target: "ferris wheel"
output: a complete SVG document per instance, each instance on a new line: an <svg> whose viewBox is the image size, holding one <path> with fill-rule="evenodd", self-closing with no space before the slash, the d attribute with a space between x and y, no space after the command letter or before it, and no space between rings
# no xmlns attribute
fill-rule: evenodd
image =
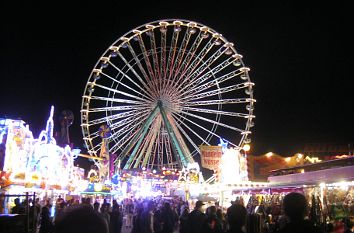
<svg viewBox="0 0 354 233"><path fill-rule="evenodd" d="M253 121L255 117L253 113L255 101L253 97L253 85L248 74L250 69L243 64L242 57L235 49L233 44L214 30L204 25L186 20L167 19L144 24L126 33L112 44L99 59L91 73L87 82L82 100L81 121L83 137L90 155L99 157L103 142L108 143L109 154L116 154L124 169L139 168L180 168L194 162L194 156L199 155L199 145L217 145L221 138L233 147L241 148L244 143L250 143L250 128L254 125ZM105 142L101 138L102 126L108 127L110 133Z"/></svg>

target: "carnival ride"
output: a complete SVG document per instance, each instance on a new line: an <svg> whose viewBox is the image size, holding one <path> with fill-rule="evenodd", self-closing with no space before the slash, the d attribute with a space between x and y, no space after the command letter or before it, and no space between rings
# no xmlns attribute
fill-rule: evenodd
<svg viewBox="0 0 354 233"><path fill-rule="evenodd" d="M90 155L98 158L116 154L115 164L122 163L124 169L141 168L160 169L164 168L175 169L182 169L195 162L193 157L200 153L199 145L215 145L221 137L231 146L237 149L250 142L250 129L253 125L254 113L253 84L248 74L250 69L243 64L242 57L228 40L210 27L186 20L167 19L152 22L139 26L123 35L106 50L95 65L89 77L83 94L81 112L81 122L83 137ZM102 137L102 126L110 132L107 137ZM101 166L104 160L96 160L96 165Z"/></svg>
<svg viewBox="0 0 354 233"><path fill-rule="evenodd" d="M60 115L59 122L60 120L61 130L61 138L60 143L64 145L69 145L70 143L69 131L69 127L73 124L74 119L74 115L72 111L70 110L63 110Z"/></svg>
<svg viewBox="0 0 354 233"><path fill-rule="evenodd" d="M74 165L74 161L79 154L80 150L71 148L67 144L63 147L58 146L56 140L53 135L54 121L53 123L54 108L52 105L45 130L42 130L38 138L34 138L32 133L23 120L0 119L0 133L1 145L4 146L4 154L1 176L0 188L8 191L8 193L29 191L38 192L41 190L61 190L64 192L73 191L78 185L83 178L84 172Z"/></svg>

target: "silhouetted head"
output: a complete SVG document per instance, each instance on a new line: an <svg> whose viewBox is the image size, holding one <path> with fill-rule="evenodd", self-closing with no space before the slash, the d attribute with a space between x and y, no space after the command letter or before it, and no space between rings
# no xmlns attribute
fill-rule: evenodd
<svg viewBox="0 0 354 233"><path fill-rule="evenodd" d="M63 215L57 218L55 222L55 233L108 233L108 225L106 221L96 212L88 206L82 205L80 206L74 206L69 208L64 211Z"/></svg>
<svg viewBox="0 0 354 233"><path fill-rule="evenodd" d="M15 205L19 205L20 203L20 199L19 198L15 198L14 201Z"/></svg>
<svg viewBox="0 0 354 233"><path fill-rule="evenodd" d="M208 211L207 214L209 216L216 216L216 212L217 212L216 206L211 206L206 210Z"/></svg>
<svg viewBox="0 0 354 233"><path fill-rule="evenodd" d="M198 200L195 205L195 209L199 209L204 205L205 205L202 201Z"/></svg>
<svg viewBox="0 0 354 233"><path fill-rule="evenodd" d="M94 210L98 211L100 206L100 203L96 202L93 204Z"/></svg>
<svg viewBox="0 0 354 233"><path fill-rule="evenodd" d="M307 210L307 202L305 196L299 193L297 193L293 192L286 195L283 200L283 209L285 214L292 222L296 221L300 221L304 219L305 214Z"/></svg>
<svg viewBox="0 0 354 233"><path fill-rule="evenodd" d="M246 221L247 211L245 207L243 205L239 204L234 204L227 209L227 216L228 222L230 226L230 229L240 229L245 225Z"/></svg>

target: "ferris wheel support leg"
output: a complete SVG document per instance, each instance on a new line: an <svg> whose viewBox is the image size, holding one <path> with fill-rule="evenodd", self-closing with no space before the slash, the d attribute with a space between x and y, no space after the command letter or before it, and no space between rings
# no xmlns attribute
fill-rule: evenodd
<svg viewBox="0 0 354 233"><path fill-rule="evenodd" d="M148 117L144 125L134 137L131 141L130 145L122 152L123 156L130 151L133 147L135 145L134 149L129 158L127 162L124 167L124 169L129 169L135 157L135 155L143 140L154 118L158 112L158 107L156 106L155 108ZM139 136L141 138L138 140ZM137 143L134 142L138 141L137 142Z"/></svg>
<svg viewBox="0 0 354 233"><path fill-rule="evenodd" d="M156 140L158 136L158 130L156 130L161 128L161 120L158 120L157 123L157 127L156 127L151 140L148 147L147 152L146 154L149 156L145 156L142 163L142 166L146 167L147 166L147 162L148 162L151 156L152 152L153 145L154 145Z"/></svg>
<svg viewBox="0 0 354 233"><path fill-rule="evenodd" d="M133 168L138 168L140 163L142 167L146 167L148 159L150 158L151 154L151 149L150 149L152 146L156 137L156 129L155 132L149 132L147 136L146 137L145 142L141 150L140 151L139 155L138 155L136 160L135 160ZM149 151L144 158L144 160L142 164L141 162L142 158L147 148L149 148L148 151ZM153 128L157 127L157 126L160 121L156 122L156 120L154 124L152 127ZM147 140L149 143L146 142ZM146 163L145 161L146 158Z"/></svg>
<svg viewBox="0 0 354 233"><path fill-rule="evenodd" d="M181 159L182 165L182 166L187 167L187 164L191 162L186 159L187 155L186 156L177 138L169 121L167 117L163 107L161 103L158 104L158 105L164 122L166 126L168 134L172 140L173 144L175 147Z"/></svg>

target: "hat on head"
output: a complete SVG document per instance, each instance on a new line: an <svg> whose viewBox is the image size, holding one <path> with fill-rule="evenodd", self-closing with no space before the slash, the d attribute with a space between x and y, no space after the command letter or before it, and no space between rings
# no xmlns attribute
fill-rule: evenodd
<svg viewBox="0 0 354 233"><path fill-rule="evenodd" d="M195 205L196 208L198 208L204 205L205 205L202 201L198 200Z"/></svg>

